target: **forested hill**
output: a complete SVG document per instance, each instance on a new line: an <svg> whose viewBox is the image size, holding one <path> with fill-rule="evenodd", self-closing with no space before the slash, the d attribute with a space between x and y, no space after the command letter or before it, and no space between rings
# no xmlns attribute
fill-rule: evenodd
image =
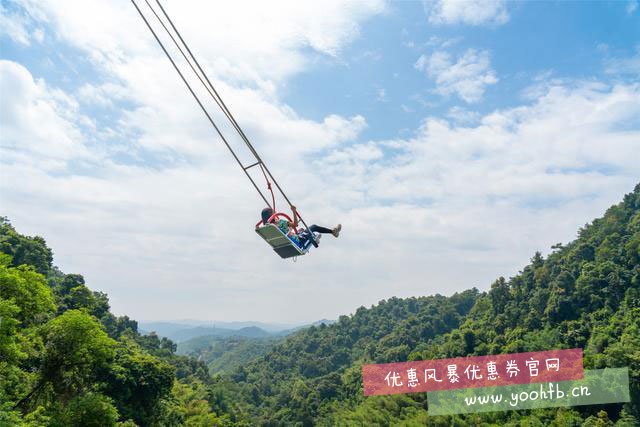
<svg viewBox="0 0 640 427"><path fill-rule="evenodd" d="M392 298L368 309L361 307L351 316L341 316L335 324L307 329L285 340L266 355L239 369L228 378L227 390L231 390L256 422L267 425L299 424L304 425L532 425L578 426L640 425L640 230L640 183L632 193L625 196L623 202L608 209L605 215L580 229L576 240L566 245L556 245L546 260L537 252L523 271L511 279L497 278L488 292L480 293L474 289L448 298L440 296L402 299ZM541 350L584 347L585 368L630 367L632 403L608 405L429 418L425 393L363 398L361 378L361 364Z"/></svg>
<svg viewBox="0 0 640 427"><path fill-rule="evenodd" d="M619 204L610 208L603 217L580 229L576 240L564 246L558 244L546 259L536 252L528 266L512 279L498 278L486 293L473 289L447 297L391 298L369 308L361 307L351 316L342 316L332 325L314 326L288 336L264 354L228 373L210 378L203 363L175 354L175 344L166 339L138 334L136 321L110 314L107 295L89 290L81 276L64 274L52 265L52 253L42 238L21 236L4 218L0 222L0 426L135 426L293 425L516 426L636 426L640 422L640 185ZM361 364L539 350L584 347L585 368L630 367L631 403L429 418L425 393L363 398Z"/></svg>
<svg viewBox="0 0 640 427"><path fill-rule="evenodd" d="M175 343L153 335L141 336L137 330L137 323L125 316L117 317L110 313L108 299L104 293L90 291L81 275L63 273L52 265L53 255L42 238L25 236L18 233L5 218L0 218L0 426L42 426L79 427L126 426L231 425L238 420L227 414L223 398L211 392L212 381L205 365L190 358L175 355Z"/></svg>

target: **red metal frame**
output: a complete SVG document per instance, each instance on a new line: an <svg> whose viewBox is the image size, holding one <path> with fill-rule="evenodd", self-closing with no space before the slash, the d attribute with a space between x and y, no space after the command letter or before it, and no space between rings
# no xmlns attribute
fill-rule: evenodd
<svg viewBox="0 0 640 427"><path fill-rule="evenodd" d="M283 217L289 221L291 223L295 222L285 213L275 213L268 219L267 223L272 223L276 221L279 217ZM256 224L256 228L263 224L263 223L262 219ZM298 230L291 228L297 235L298 231Z"/></svg>

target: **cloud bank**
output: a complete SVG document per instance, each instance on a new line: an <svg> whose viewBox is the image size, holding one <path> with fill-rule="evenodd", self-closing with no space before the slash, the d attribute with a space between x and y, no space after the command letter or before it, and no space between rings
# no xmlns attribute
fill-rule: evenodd
<svg viewBox="0 0 640 427"><path fill-rule="evenodd" d="M488 85L492 85L498 82L495 71L490 66L489 52L485 50L480 51L473 49L469 49L456 59L452 59L450 54L444 51L436 51L429 55L421 55L413 67L419 70L425 72L427 76L435 81L436 87L436 92L444 96L455 94L467 103L474 103L480 101Z"/></svg>
<svg viewBox="0 0 640 427"><path fill-rule="evenodd" d="M509 21L509 16L505 0L468 0L464 1L452 0L435 0L437 1L425 2L425 8L427 9L429 22L435 24L464 24L477 26L478 25L499 25L504 24Z"/></svg>
<svg viewBox="0 0 640 427"><path fill-rule="evenodd" d="M203 32L205 9L197 13L175 1L167 4L236 116L309 222L330 226L340 221L344 227L340 239L325 238L320 249L294 264L280 260L252 230L262 205L135 16L135 11L109 3L88 1L66 13L49 2L25 2L33 27L43 25L45 41L55 38L96 67L93 78L63 90L14 61L0 61L2 97L0 191L4 211L22 232L45 235L63 271L84 273L91 287L109 292L115 311L141 318L183 317L232 320L249 319L292 322L334 317L393 295L447 294L474 286L485 288L497 275L515 273L535 251L573 238L576 229L633 188L640 171L638 161L640 94L639 84L590 81L546 81L523 104L482 114L453 107L448 118L427 116L408 138L368 140L361 137L368 124L365 114L342 115L331 113L315 121L302 116L278 97L288 78L310 66L313 55L335 56L357 36L361 23L386 9L382 4L318 6L294 3L290 8L260 8L250 21L260 36L252 44L233 10L243 4L220 11L224 28ZM457 57L433 53L415 65L435 81L442 96L458 96L466 103L477 102L496 78L486 51L470 50ZM335 29L325 37L321 25Z"/></svg>

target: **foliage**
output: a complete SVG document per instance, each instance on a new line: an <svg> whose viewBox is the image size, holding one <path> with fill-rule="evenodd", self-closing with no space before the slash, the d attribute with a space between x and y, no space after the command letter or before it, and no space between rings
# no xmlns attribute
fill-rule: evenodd
<svg viewBox="0 0 640 427"><path fill-rule="evenodd" d="M271 349L280 338L256 338L237 336L226 337L214 336L202 336L180 343L177 348L177 353L196 357L207 365L211 374L230 373L251 360L264 354Z"/></svg>
<svg viewBox="0 0 640 427"><path fill-rule="evenodd" d="M103 395L95 393L87 393L75 397L63 408L55 416L51 423L51 427L102 427L115 426L118 420L119 416L117 409L113 405L110 399Z"/></svg>
<svg viewBox="0 0 640 427"><path fill-rule="evenodd" d="M45 319L55 310L53 295L42 275L36 272L32 266L22 265L18 267L10 267L10 257L4 254L0 256L0 297L5 301L10 302L19 309L15 314L15 319L25 326L29 326Z"/></svg>
<svg viewBox="0 0 640 427"><path fill-rule="evenodd" d="M47 247L44 239L40 236L30 237L19 234L9 222L6 217L0 217L0 252L9 255L13 266L26 265L30 265L39 273L45 275L51 270L53 259L53 252Z"/></svg>

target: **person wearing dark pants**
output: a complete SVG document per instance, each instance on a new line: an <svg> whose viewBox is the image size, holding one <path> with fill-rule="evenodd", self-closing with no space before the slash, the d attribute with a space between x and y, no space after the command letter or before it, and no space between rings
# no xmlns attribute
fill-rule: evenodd
<svg viewBox="0 0 640 427"><path fill-rule="evenodd" d="M336 237L338 237L341 229L341 224L338 224L335 228L331 229L314 224L309 227L310 232L316 232L324 234L332 234Z"/></svg>
<svg viewBox="0 0 640 427"><path fill-rule="evenodd" d="M310 237L309 231L325 234L332 234L336 239L339 235L342 227L340 223L332 229L314 224L309 227L309 230L302 230L299 234L295 234L295 230L297 229L299 216L295 206L291 206L293 217L293 223L283 219L279 219L275 222L272 220L276 226L281 229L283 233L289 237L300 246L303 246ZM265 226L274 213L272 208L268 207L263 209L261 214L263 223Z"/></svg>

